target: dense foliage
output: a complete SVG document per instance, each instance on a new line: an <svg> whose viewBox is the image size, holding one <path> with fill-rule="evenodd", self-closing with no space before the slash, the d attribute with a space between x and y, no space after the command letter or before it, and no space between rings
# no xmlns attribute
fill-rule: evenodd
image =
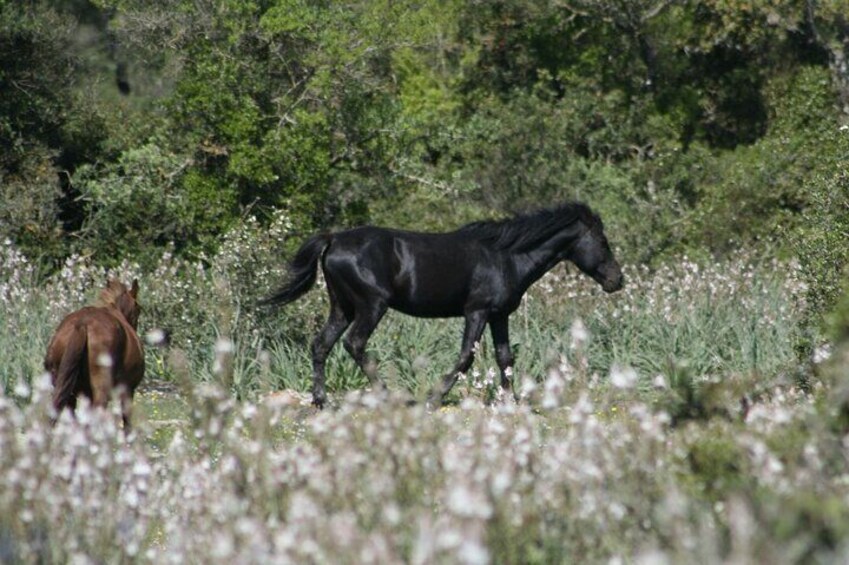
<svg viewBox="0 0 849 565"><path fill-rule="evenodd" d="M792 255L810 252L801 242L822 223L811 223L819 197L844 170L849 131L841 128L849 102L847 3L788 0L640 0L362 2L186 0L152 3L141 0L0 1L0 37L3 47L0 134L7 150L0 159L3 231L27 252L55 261L76 250L110 263L136 249L148 263L169 243L190 256L215 250L219 236L249 211L267 219L272 209L286 209L298 230L370 222L441 229L474 218L568 198L585 199L602 213L627 257L647 262L684 249L699 255L726 253L751 243Z"/></svg>

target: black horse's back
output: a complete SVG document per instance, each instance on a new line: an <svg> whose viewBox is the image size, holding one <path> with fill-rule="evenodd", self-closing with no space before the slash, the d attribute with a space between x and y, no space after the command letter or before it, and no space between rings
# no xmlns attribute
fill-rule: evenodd
<svg viewBox="0 0 849 565"><path fill-rule="evenodd" d="M289 267L289 278L286 284L272 294L261 300L260 305L284 305L294 301L311 289L317 278L317 270L319 259L331 240L331 235L327 233L321 233L310 238L300 247Z"/></svg>

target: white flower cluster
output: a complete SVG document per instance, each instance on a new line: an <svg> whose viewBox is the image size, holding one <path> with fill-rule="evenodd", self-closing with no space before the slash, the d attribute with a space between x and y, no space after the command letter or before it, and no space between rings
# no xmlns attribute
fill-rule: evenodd
<svg viewBox="0 0 849 565"><path fill-rule="evenodd" d="M686 451L703 437L692 428L676 431L665 414L642 402L581 391L560 396L559 405L539 414L527 405L503 404L487 408L477 400L434 412L366 394L352 395L337 410L314 413L294 403L239 403L209 384L195 391L190 421L180 426L162 452L143 439L148 430L144 421L128 442L118 430L118 413L92 412L83 404L74 420L65 414L51 429L45 382L35 383L32 402L23 409L0 395L0 525L13 535L3 550L21 560L171 562L236 562L489 563L507 560L549 559L674 562L689 555L724 555L729 549L718 536L705 535L721 522L752 521L750 503L734 498L711 507L688 494ZM770 445L802 414L785 415L801 406L810 415L810 403L778 390L763 406L751 411L736 444L741 459L735 462L762 488L783 496L797 488L826 489L830 496L849 500L849 484L824 463L823 444L807 441L799 461L785 461ZM744 561L758 558L759 523L734 533L735 550Z"/></svg>
<svg viewBox="0 0 849 565"><path fill-rule="evenodd" d="M23 410L0 396L0 507L6 528L15 532L13 554L25 560L87 558L110 561L173 562L415 562L491 563L509 548L511 536L530 544L555 544L574 552L585 542L602 547L602 539L638 534L642 489L661 489L665 463L655 455L664 451L666 426L648 426L656 432L646 435L639 423L655 419L648 411L635 412L634 420L600 425L585 397L567 410L574 416L567 421L545 418L515 404L486 409L474 401L464 408L428 413L425 408L356 401L302 420L300 406L234 405L227 395L199 390L189 438L179 430L162 454L137 437L126 442L116 424L118 413L105 414L79 406L76 421L65 414L51 430L43 393ZM272 420L302 429L282 443Z"/></svg>

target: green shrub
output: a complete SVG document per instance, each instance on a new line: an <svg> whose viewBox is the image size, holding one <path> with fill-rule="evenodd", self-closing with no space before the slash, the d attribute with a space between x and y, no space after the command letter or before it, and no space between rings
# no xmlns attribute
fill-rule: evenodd
<svg viewBox="0 0 849 565"><path fill-rule="evenodd" d="M712 501L723 500L731 494L744 488L749 481L745 467L747 460L742 447L735 441L734 432L727 423L713 422L689 442L686 458L690 475L686 477L701 494Z"/></svg>
<svg viewBox="0 0 849 565"><path fill-rule="evenodd" d="M0 238L13 241L28 253L47 264L58 261L67 250L62 239L62 227L60 221L59 200L62 194L58 176L52 161L54 154L43 147L32 147L18 165L16 173L0 170Z"/></svg>
<svg viewBox="0 0 849 565"><path fill-rule="evenodd" d="M236 210L235 197L231 189L208 178L184 172L192 161L151 143L123 153L117 162L98 167L88 165L81 167L73 177L74 187L79 191L86 210L86 219L82 229L80 251L94 254L99 262L114 263L123 258L129 258L150 267L167 244L174 243L180 249L197 250L207 243L211 249L212 238L218 235L233 221Z"/></svg>
<svg viewBox="0 0 849 565"><path fill-rule="evenodd" d="M849 343L849 274L844 268L843 281L843 291L833 310L827 318L830 338L838 343Z"/></svg>
<svg viewBox="0 0 849 565"><path fill-rule="evenodd" d="M849 512L845 504L835 498L825 497L817 491L800 490L784 496L762 496L757 509L764 515L766 525L771 528L778 543L794 540L792 554L784 556L793 562L804 563L831 561L828 557L830 552L836 552L849 534Z"/></svg>
<svg viewBox="0 0 849 565"><path fill-rule="evenodd" d="M840 170L849 146L849 135L840 130L830 79L825 69L809 65L786 76L777 76L766 86L770 124L764 136L751 144L720 152L698 164L706 169L696 187L694 211L688 219L687 233L691 246L703 246L714 251L732 252L742 243L759 241L763 245L778 249L795 247L790 236L796 228L817 228L800 213L813 202L816 209L816 193L824 191L816 186Z"/></svg>
<svg viewBox="0 0 849 565"><path fill-rule="evenodd" d="M108 134L99 104L91 95L94 71L89 60L75 47L82 30L78 21L50 2L40 0L31 2L0 1L0 81L3 93L0 99L0 192L0 237L12 239L30 255L39 257L49 264L56 264L70 251L61 229L78 226L79 220L73 194L66 189L68 174L81 164L102 157Z"/></svg>
<svg viewBox="0 0 849 565"><path fill-rule="evenodd" d="M837 305L842 289L846 283L846 269L849 264L849 247L846 242L849 231L849 170L844 166L838 166L835 171L814 175L807 186L811 204L804 214L804 220L795 236L797 253L810 286L808 294L809 306L815 318L820 319ZM839 133L846 138L845 145L849 151L849 130Z"/></svg>

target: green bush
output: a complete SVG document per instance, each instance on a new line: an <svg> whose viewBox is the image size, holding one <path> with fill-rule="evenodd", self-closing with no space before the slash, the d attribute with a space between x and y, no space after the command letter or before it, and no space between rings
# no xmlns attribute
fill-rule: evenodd
<svg viewBox="0 0 849 565"><path fill-rule="evenodd" d="M202 250L233 221L236 210L235 196L232 189L208 178L184 172L192 163L191 159L167 151L152 143L126 152L114 163L99 167L88 165L81 167L73 177L74 186L80 193L86 212L79 249L83 254L94 254L99 262L114 263L125 257L151 267L165 245L173 242L182 250Z"/></svg>
<svg viewBox="0 0 849 565"><path fill-rule="evenodd" d="M766 86L770 125L763 137L752 144L738 147L733 151L722 151L700 163L706 170L696 188L694 212L689 219L688 236L691 244L722 252L733 251L743 242L759 241L773 249L793 248L789 237L796 227L812 226L801 214L822 189L817 187L817 178L827 178L840 168L849 148L849 136L840 131L834 104L834 96L827 70L812 66L801 68L787 76L777 76Z"/></svg>
<svg viewBox="0 0 849 565"><path fill-rule="evenodd" d="M842 277L842 286L843 292L827 319L829 335L833 340L839 343L844 343L849 342L849 273L845 267Z"/></svg>
<svg viewBox="0 0 849 565"><path fill-rule="evenodd" d="M59 203L62 193L58 176L53 163L54 154L43 146L30 148L25 156L18 162L14 173L0 169L0 221L0 238L11 240L39 261L49 264L58 261L67 251L62 238Z"/></svg>
<svg viewBox="0 0 849 565"><path fill-rule="evenodd" d="M689 476L683 478L693 481L694 488L703 491L698 493L713 502L727 498L731 494L747 486L746 458L742 448L734 438L734 431L727 423L716 421L709 424L708 429L698 434L688 442L686 458Z"/></svg>
<svg viewBox="0 0 849 565"><path fill-rule="evenodd" d="M849 169L844 165L839 165L829 172L823 172L813 176L806 188L812 203L803 216L803 222L795 236L796 251L810 285L808 296L811 312L816 319L820 319L835 307L846 284L846 270L849 265L849 247L846 242L849 231ZM842 131L838 133L845 138L844 145L849 152L849 131Z"/></svg>

